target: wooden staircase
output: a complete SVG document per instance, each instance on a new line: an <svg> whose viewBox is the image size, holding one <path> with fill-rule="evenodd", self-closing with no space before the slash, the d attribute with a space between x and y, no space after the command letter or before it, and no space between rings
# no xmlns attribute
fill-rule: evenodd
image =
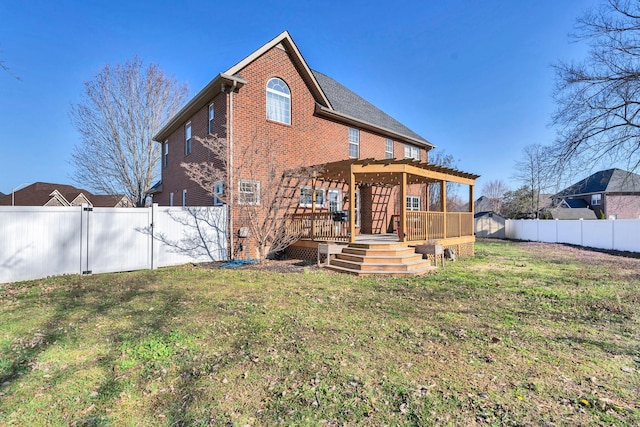
<svg viewBox="0 0 640 427"><path fill-rule="evenodd" d="M335 271L363 276L374 275L409 276L421 275L436 269L428 260L422 260L422 254L415 253L415 248L409 247L401 243L351 243L338 254L335 259L331 259L327 268Z"/></svg>

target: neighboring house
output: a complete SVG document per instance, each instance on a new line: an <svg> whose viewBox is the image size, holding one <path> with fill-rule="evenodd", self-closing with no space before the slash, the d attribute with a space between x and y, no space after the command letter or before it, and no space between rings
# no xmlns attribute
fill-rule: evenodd
<svg viewBox="0 0 640 427"><path fill-rule="evenodd" d="M494 204L495 204L491 198L484 196L482 196L477 199L476 200L474 204L474 209L476 213L484 213L492 211L493 209Z"/></svg>
<svg viewBox="0 0 640 427"><path fill-rule="evenodd" d="M292 188L297 200L296 215L308 215L348 210L348 237L338 236L353 241L357 233L376 234L385 233L397 220L404 232L399 233L401 242L412 238L408 225L406 211L428 211L427 184L453 182L469 185L471 199L476 175L427 164L429 151L434 147L430 142L333 79L310 68L286 30L227 70L217 75L166 124L153 138L162 145L162 181L153 187L153 201L161 205L198 206L215 204L222 199L230 201L230 220L233 224L231 239L242 226L241 204L260 205L260 192L269 178L300 166L321 166L314 193L308 183ZM223 138L229 151L225 182L216 182L211 186L219 198L189 179L184 164L210 161L210 152L194 138L209 135ZM241 169L243 153L263 151L266 146L286 169L267 171L267 158L262 166L250 171ZM465 228L472 235L472 213L466 211ZM468 250L473 251L473 242L462 239ZM326 233L334 233L335 227L324 227ZM442 209L446 212L446 200Z"/></svg>
<svg viewBox="0 0 640 427"><path fill-rule="evenodd" d="M620 219L636 219L640 217L640 175L614 168L597 172L561 191L553 196L554 206L559 208L574 209L582 209L587 208L593 211L596 217L600 217Z"/></svg>
<svg viewBox="0 0 640 427"><path fill-rule="evenodd" d="M476 237L489 238L496 238L505 239L505 218L499 214L491 211L485 211L483 212L478 212L474 214L474 221Z"/></svg>
<svg viewBox="0 0 640 427"><path fill-rule="evenodd" d="M95 207L133 207L135 206L127 196L123 195L96 195L86 190L77 188L69 185L37 182L12 193L0 196L0 205L11 206L80 206L84 204Z"/></svg>
<svg viewBox="0 0 640 427"><path fill-rule="evenodd" d="M594 211L586 207L576 207L569 209L562 207L558 207L556 208L548 208L544 209L541 216L546 219L571 220L577 220L581 219L588 220L593 220L597 219L596 215Z"/></svg>

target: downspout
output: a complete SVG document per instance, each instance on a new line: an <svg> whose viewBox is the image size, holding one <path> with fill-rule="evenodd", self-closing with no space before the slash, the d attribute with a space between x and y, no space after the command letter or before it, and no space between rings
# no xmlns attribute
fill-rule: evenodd
<svg viewBox="0 0 640 427"><path fill-rule="evenodd" d="M233 115L233 95L238 83L234 80L229 92L229 113L228 118L229 122L228 127L228 174L228 201L229 229L230 259L234 259L234 225L233 216L234 208L233 197L234 193L233 188ZM225 88L223 84L223 92Z"/></svg>

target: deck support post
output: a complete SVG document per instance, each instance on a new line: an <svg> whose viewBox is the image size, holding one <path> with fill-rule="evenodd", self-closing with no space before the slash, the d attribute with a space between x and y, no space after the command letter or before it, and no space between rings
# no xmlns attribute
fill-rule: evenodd
<svg viewBox="0 0 640 427"><path fill-rule="evenodd" d="M407 230L406 226L407 208L406 204L407 188L407 176L406 172L402 172L401 184L400 193L400 215L399 234L399 238L400 242L407 242Z"/></svg>
<svg viewBox="0 0 640 427"><path fill-rule="evenodd" d="M447 237L447 204L446 202L447 198L446 185L446 181L440 181L441 186L440 199L440 203L443 214L443 238L446 239Z"/></svg>
<svg viewBox="0 0 640 427"><path fill-rule="evenodd" d="M349 180L348 184L349 188L349 240L350 244L355 242L355 183L356 185L355 175L353 172L353 165L351 165L349 172Z"/></svg>
<svg viewBox="0 0 640 427"><path fill-rule="evenodd" d="M312 199L311 222L311 239L315 241L316 235L316 223L315 219L316 205L316 174L315 170L313 175L312 182Z"/></svg>

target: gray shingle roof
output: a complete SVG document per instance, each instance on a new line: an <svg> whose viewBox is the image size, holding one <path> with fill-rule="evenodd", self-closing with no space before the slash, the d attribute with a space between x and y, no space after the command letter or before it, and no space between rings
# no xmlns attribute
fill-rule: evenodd
<svg viewBox="0 0 640 427"><path fill-rule="evenodd" d="M566 198L568 199L564 199L564 200L570 208L588 208L588 204L584 199L580 199Z"/></svg>
<svg viewBox="0 0 640 427"><path fill-rule="evenodd" d="M619 169L614 168L597 172L563 190L553 197L562 197L581 194L604 193L635 192L640 192L640 175Z"/></svg>
<svg viewBox="0 0 640 427"><path fill-rule="evenodd" d="M597 218L594 211L587 208L577 208L573 209L567 208L551 208L546 210L550 215L552 219L567 220L572 219L576 220L580 219L591 220L596 220Z"/></svg>
<svg viewBox="0 0 640 427"><path fill-rule="evenodd" d="M342 114L385 128L402 135L422 141L426 144L432 145L427 140L358 95L333 79L317 71L312 70L313 75L335 111Z"/></svg>

